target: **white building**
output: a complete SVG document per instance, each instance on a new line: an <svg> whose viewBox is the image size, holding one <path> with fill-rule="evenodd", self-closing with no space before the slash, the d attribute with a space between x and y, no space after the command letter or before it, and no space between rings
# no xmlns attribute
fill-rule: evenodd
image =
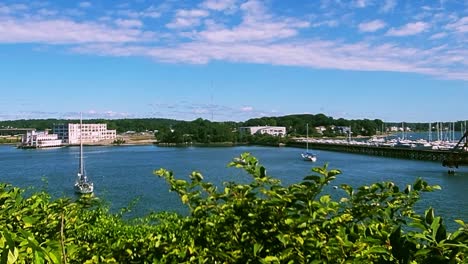
<svg viewBox="0 0 468 264"><path fill-rule="evenodd" d="M54 124L53 130L64 143L71 144L80 144L80 133L82 138L83 143L96 143L104 141L110 141L116 139L116 130L107 130L107 124L83 124L80 131L80 124L67 123L69 124Z"/></svg>
<svg viewBox="0 0 468 264"><path fill-rule="evenodd" d="M30 148L38 148L53 147L57 147L62 145L62 140L58 139L58 135L56 134L49 134L48 131L44 131L38 132L40 131L30 130L32 131L27 131L26 134L22 135L21 143L21 147Z"/></svg>
<svg viewBox="0 0 468 264"><path fill-rule="evenodd" d="M315 127L316 132L320 134L324 134L322 133L328 129L324 126L317 126L319 127Z"/></svg>
<svg viewBox="0 0 468 264"><path fill-rule="evenodd" d="M393 126L389 128L387 128L387 132L388 131L392 132L411 131L411 128L409 127L404 127L406 128L402 127Z"/></svg>
<svg viewBox="0 0 468 264"><path fill-rule="evenodd" d="M275 136L282 136L286 135L286 127L272 126L255 126L251 127L240 127L239 130L242 133L248 133L252 135L259 133L262 134L267 134Z"/></svg>

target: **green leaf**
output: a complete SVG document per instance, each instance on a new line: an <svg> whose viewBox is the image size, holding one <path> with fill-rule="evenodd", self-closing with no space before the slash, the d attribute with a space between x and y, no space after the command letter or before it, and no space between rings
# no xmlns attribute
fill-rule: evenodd
<svg viewBox="0 0 468 264"><path fill-rule="evenodd" d="M432 250L431 249L423 248L424 249L419 249L415 254L414 256L417 257L427 255L430 253L431 253Z"/></svg>
<svg viewBox="0 0 468 264"><path fill-rule="evenodd" d="M432 239L435 240L436 240L436 237L440 226L440 222L441 218L439 217L435 217L431 225L432 233Z"/></svg>
<svg viewBox="0 0 468 264"><path fill-rule="evenodd" d="M324 204L328 204L331 200L329 195L325 195L320 197L320 202Z"/></svg>
<svg viewBox="0 0 468 264"><path fill-rule="evenodd" d="M279 262L279 259L275 256L268 256L263 259L264 261L264 262L268 263L275 262Z"/></svg>
<svg viewBox="0 0 468 264"><path fill-rule="evenodd" d="M457 219L458 220L454 220L454 221L463 227L467 225L464 223L464 221Z"/></svg>
<svg viewBox="0 0 468 264"><path fill-rule="evenodd" d="M15 247L15 248L9 250L8 253L8 258L7 263L10 264L16 263L16 262L18 259L19 253L18 248Z"/></svg>
<svg viewBox="0 0 468 264"><path fill-rule="evenodd" d="M259 252L263 249L263 245L259 244L260 243L255 243L254 246L253 250L254 256L257 256L258 252Z"/></svg>
<svg viewBox="0 0 468 264"><path fill-rule="evenodd" d="M316 183L319 183L321 181L321 177L319 176L314 175L310 175L303 178L305 179L303 180L308 181L312 181Z"/></svg>
<svg viewBox="0 0 468 264"><path fill-rule="evenodd" d="M384 248L386 247L380 246L373 246L375 247L371 247L368 252L371 253L378 253L382 254L389 253L388 249Z"/></svg>
<svg viewBox="0 0 468 264"><path fill-rule="evenodd" d="M181 197L182 203L187 204L189 200L189 199L187 194L185 194Z"/></svg>
<svg viewBox="0 0 468 264"><path fill-rule="evenodd" d="M445 226L444 225L442 219L439 227L437 230L436 237L435 237L437 242L441 242L441 241L446 239L447 235Z"/></svg>
<svg viewBox="0 0 468 264"><path fill-rule="evenodd" d="M433 208L429 208L431 209L426 210L425 216L425 220L430 226L433 223L434 219L434 212Z"/></svg>

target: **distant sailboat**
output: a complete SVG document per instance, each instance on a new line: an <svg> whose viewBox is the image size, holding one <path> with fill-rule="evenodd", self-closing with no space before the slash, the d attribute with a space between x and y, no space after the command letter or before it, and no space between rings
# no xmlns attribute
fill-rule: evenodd
<svg viewBox="0 0 468 264"><path fill-rule="evenodd" d="M316 154L309 152L308 143L308 123L306 126L306 152L301 153L303 160L307 161L316 162L317 158Z"/></svg>
<svg viewBox="0 0 468 264"><path fill-rule="evenodd" d="M84 169L83 152L82 133L82 117L80 117L80 149L79 168L79 172L78 172L74 187L75 188L75 192L81 194L86 194L93 193L94 187L93 182L89 181L86 175L86 173Z"/></svg>

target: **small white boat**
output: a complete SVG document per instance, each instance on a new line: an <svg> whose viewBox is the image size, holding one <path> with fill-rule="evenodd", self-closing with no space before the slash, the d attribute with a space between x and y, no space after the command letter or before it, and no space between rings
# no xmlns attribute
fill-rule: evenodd
<svg viewBox="0 0 468 264"><path fill-rule="evenodd" d="M308 161L315 162L317 161L317 157L316 154L309 152L308 143L309 143L308 136L308 123L306 126L306 152L301 153L303 160Z"/></svg>
<svg viewBox="0 0 468 264"><path fill-rule="evenodd" d="M78 172L74 187L76 193L83 194L88 194L93 193L94 189L94 186L92 182L88 180L84 167L83 156L83 147L81 131L82 123L82 118L80 118L80 149L79 168L79 172Z"/></svg>
<svg viewBox="0 0 468 264"><path fill-rule="evenodd" d="M310 161L315 162L317 161L317 156L315 154L308 152L306 152L301 154L302 158L306 161Z"/></svg>

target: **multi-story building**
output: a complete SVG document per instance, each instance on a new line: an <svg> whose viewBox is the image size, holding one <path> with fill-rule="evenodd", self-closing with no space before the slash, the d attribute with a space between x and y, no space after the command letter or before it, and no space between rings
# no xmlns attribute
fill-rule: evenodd
<svg viewBox="0 0 468 264"><path fill-rule="evenodd" d="M240 133L248 133L252 135L259 133L262 134L267 134L275 136L282 136L286 135L286 127L272 126L254 126L250 127L240 127L239 129Z"/></svg>
<svg viewBox="0 0 468 264"><path fill-rule="evenodd" d="M40 131L30 130L25 133L27 134L22 135L21 144L20 148L21 147L26 148L38 148L53 147L57 147L62 145L62 140L58 139L58 135L56 134L49 134L47 130L45 131Z"/></svg>
<svg viewBox="0 0 468 264"><path fill-rule="evenodd" d="M103 141L108 141L116 139L116 130L107 130L107 124L82 124L80 130L80 124L69 123L65 124L54 124L53 131L64 143L71 144L80 144L80 134L83 143L97 143Z"/></svg>

